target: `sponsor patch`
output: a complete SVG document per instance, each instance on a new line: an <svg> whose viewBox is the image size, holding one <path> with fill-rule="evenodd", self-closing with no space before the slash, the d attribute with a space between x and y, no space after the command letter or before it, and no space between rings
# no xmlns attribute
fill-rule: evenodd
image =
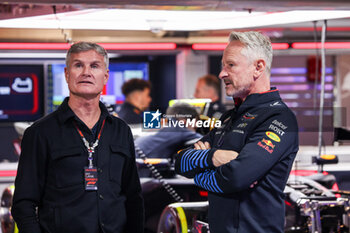
<svg viewBox="0 0 350 233"><path fill-rule="evenodd" d="M266 145L272 148L273 150L275 147L275 146L270 140L266 139L263 138L261 141L262 142Z"/></svg>
<svg viewBox="0 0 350 233"><path fill-rule="evenodd" d="M272 123L269 127L269 129L273 131L279 135L282 136L286 133L281 129L275 125L273 124Z"/></svg>
<svg viewBox="0 0 350 233"><path fill-rule="evenodd" d="M281 105L279 101L277 101L272 104L270 104L271 107L278 106L280 106Z"/></svg>
<svg viewBox="0 0 350 233"><path fill-rule="evenodd" d="M256 144L261 147L271 154L272 154L274 150L272 150L274 149L269 147L271 146L268 146L265 142L265 141L269 141L270 140L262 139L262 141L260 141ZM270 142L272 145L271 141Z"/></svg>
<svg viewBox="0 0 350 233"><path fill-rule="evenodd" d="M271 123L274 124L284 130L287 128L289 128L283 124L283 123L276 120L275 120Z"/></svg>
<svg viewBox="0 0 350 233"><path fill-rule="evenodd" d="M279 142L281 141L279 137L279 136L274 133L270 131L268 131L266 132L266 136L267 136L274 141Z"/></svg>
<svg viewBox="0 0 350 233"><path fill-rule="evenodd" d="M238 125L237 128L244 128L249 124L247 123L242 123Z"/></svg>
<svg viewBox="0 0 350 233"><path fill-rule="evenodd" d="M243 119L247 120L251 120L255 119L258 115L254 114L251 114L248 112L244 114Z"/></svg>
<svg viewBox="0 0 350 233"><path fill-rule="evenodd" d="M237 133L244 134L244 131L235 129L236 130L232 130L232 132Z"/></svg>

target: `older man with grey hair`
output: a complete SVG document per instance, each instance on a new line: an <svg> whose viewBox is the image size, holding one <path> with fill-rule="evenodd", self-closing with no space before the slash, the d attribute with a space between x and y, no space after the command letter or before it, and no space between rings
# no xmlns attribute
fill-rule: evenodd
<svg viewBox="0 0 350 233"><path fill-rule="evenodd" d="M20 157L15 185L12 213L21 233L103 233L123 233L128 232L143 233L143 204L140 183L136 167L133 139L130 128L121 120L109 114L105 106L99 101L101 92L109 77L108 66L108 55L104 48L97 44L86 42L80 42L72 45L67 54L66 62L65 75L70 94L56 111L36 122L25 131L22 142L22 151Z"/></svg>
<svg viewBox="0 0 350 233"><path fill-rule="evenodd" d="M293 113L281 99L278 90L270 85L270 74L272 59L272 48L269 38L258 32L250 31L248 32L232 32L222 58L222 69L218 77L225 83L226 94L235 100L235 108L223 114L221 119L223 126L213 130L196 143L193 149L189 149L179 152L176 161L176 172L193 179L197 185L209 191L209 219L210 233L284 233L284 189L295 157L298 150L298 128L296 119Z"/></svg>

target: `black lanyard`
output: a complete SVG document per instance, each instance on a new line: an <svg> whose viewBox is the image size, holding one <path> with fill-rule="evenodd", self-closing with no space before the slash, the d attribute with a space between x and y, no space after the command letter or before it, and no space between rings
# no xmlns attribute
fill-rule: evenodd
<svg viewBox="0 0 350 233"><path fill-rule="evenodd" d="M104 119L100 130L97 138L95 142L94 142L91 147L90 144L86 139L81 131L76 124L77 123L74 123L77 130L81 137L84 144L87 149L89 155L88 159L89 163L89 168L93 168L93 155L95 152L95 148L98 146L102 131L105 123L105 119Z"/></svg>

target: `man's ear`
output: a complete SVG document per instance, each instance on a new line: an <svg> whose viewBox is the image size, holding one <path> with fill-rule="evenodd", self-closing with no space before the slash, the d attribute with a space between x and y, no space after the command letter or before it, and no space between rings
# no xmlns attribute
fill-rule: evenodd
<svg viewBox="0 0 350 233"><path fill-rule="evenodd" d="M68 84L68 72L67 67L64 68L65 78L65 79Z"/></svg>
<svg viewBox="0 0 350 233"><path fill-rule="evenodd" d="M256 60L254 66L255 64L254 77L256 79L257 79L264 73L266 68L266 64L265 60L261 59L257 59L259 60Z"/></svg>
<svg viewBox="0 0 350 233"><path fill-rule="evenodd" d="M106 85L109 78L109 70L107 69L104 80L104 85Z"/></svg>

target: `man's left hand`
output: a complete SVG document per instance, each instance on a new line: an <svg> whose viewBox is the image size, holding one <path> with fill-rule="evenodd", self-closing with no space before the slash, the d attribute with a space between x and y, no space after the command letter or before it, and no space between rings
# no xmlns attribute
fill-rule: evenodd
<svg viewBox="0 0 350 233"><path fill-rule="evenodd" d="M211 148L209 142L204 142L204 143L201 141L199 141L194 144L194 148L197 150L204 150L209 149Z"/></svg>

